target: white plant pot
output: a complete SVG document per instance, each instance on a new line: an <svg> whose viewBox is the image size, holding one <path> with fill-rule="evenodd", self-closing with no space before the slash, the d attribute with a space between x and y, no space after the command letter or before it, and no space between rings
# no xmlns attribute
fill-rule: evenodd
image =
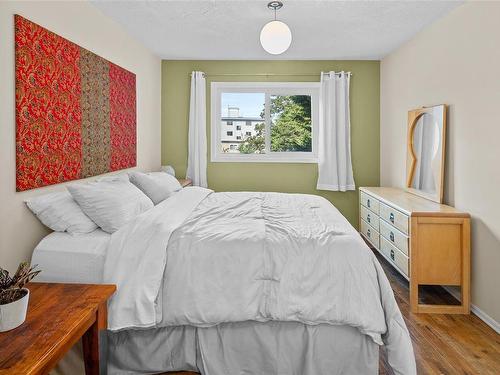
<svg viewBox="0 0 500 375"><path fill-rule="evenodd" d="M28 306L29 296L29 289L23 288L27 293L22 298L18 300L8 304L0 305L0 332L3 332L11 330L21 325L25 320Z"/></svg>

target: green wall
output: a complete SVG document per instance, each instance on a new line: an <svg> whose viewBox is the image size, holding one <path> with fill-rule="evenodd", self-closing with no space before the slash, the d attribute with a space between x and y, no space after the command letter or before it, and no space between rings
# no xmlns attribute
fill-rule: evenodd
<svg viewBox="0 0 500 375"><path fill-rule="evenodd" d="M318 81L320 71L350 71L354 74L351 80L351 130L353 170L356 186L379 186L379 170L380 148L379 135L380 65L378 61L162 61L162 165L170 164L175 168L177 176L184 177L187 166L189 96L190 92L190 72L196 70L203 71L210 75L207 79L207 127L208 153L210 153L210 82L218 81ZM210 188L216 191L271 191L316 194L323 196L333 203L353 225L357 227L358 205L358 192L335 192L319 191L315 189L317 178L317 165L298 163L211 163L209 155L208 172L208 183ZM229 73L247 74L266 73L292 74L290 76L271 76L267 77L243 76L214 76ZM298 76L298 74L318 73L318 76Z"/></svg>

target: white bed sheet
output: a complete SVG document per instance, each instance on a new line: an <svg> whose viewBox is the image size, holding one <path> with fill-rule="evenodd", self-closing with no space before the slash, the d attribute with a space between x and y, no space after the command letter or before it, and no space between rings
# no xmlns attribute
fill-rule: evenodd
<svg viewBox="0 0 500 375"><path fill-rule="evenodd" d="M64 232L54 232L46 236L36 247L32 256L32 265L37 264L39 269L42 271L37 277L35 281L44 282L91 283L102 283L103 270L106 253L111 235L99 229L90 233L78 235L74 235Z"/></svg>

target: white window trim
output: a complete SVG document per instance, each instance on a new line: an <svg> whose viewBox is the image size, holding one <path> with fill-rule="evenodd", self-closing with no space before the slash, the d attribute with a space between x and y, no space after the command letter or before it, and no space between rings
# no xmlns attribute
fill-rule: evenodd
<svg viewBox="0 0 500 375"><path fill-rule="evenodd" d="M318 163L318 142L319 100L320 82L211 82L211 162L249 162L254 163L258 162L285 163ZM221 138L221 94L224 92L234 92L275 94L286 95L301 95L306 94L311 96L312 148L312 152L269 152L270 148L270 136L266 136L266 154L241 154L235 153L229 154L220 152L218 145ZM269 130L269 95L266 95L265 116L266 134L270 134Z"/></svg>

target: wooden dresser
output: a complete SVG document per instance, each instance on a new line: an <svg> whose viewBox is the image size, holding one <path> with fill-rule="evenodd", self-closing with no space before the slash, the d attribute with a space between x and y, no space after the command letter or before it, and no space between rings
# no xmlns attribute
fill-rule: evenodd
<svg viewBox="0 0 500 375"><path fill-rule="evenodd" d="M445 313L468 314L470 310L470 215L450 206L439 204L412 194L402 189L385 187L360 187L360 231L364 238L410 282L410 303L412 312L421 313ZM419 285L459 286L461 290L461 305L433 305L419 303Z"/></svg>

